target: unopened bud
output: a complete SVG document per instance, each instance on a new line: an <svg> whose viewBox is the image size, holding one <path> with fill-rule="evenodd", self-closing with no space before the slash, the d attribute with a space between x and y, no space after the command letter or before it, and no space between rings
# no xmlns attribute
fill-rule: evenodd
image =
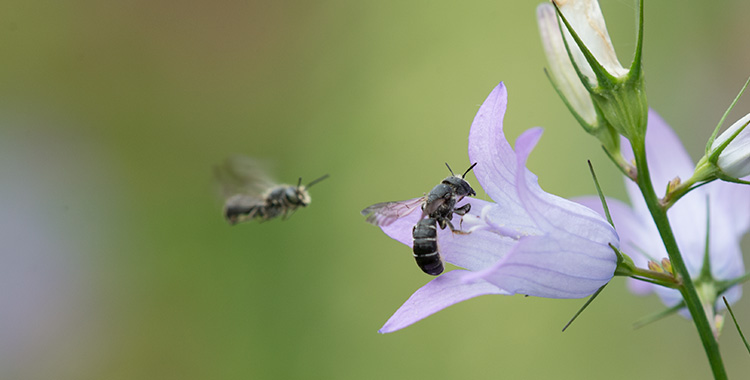
<svg viewBox="0 0 750 380"><path fill-rule="evenodd" d="M672 268L671 261L670 262L669 258L663 258L661 261L661 266L664 270L664 271L673 275L674 275L673 266Z"/></svg>
<svg viewBox="0 0 750 380"><path fill-rule="evenodd" d="M722 172L727 175L734 178L740 178L750 175L750 131L746 127L750 121L750 114L748 114L736 122L720 135L716 139L711 146L712 153L719 153L718 158L715 163ZM709 156L715 156L710 153Z"/></svg>
<svg viewBox="0 0 750 380"><path fill-rule="evenodd" d="M662 273L664 272L662 268L659 264L654 261L649 260L647 264L649 269L649 270Z"/></svg>

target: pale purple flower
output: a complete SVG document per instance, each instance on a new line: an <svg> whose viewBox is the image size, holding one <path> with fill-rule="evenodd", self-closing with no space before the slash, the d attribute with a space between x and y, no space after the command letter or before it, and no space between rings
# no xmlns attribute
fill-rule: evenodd
<svg viewBox="0 0 750 380"><path fill-rule="evenodd" d="M463 268L444 273L415 292L381 329L382 333L391 332L405 327L451 305L477 296L489 294L518 294L554 298L578 298L590 295L612 278L616 265L616 256L608 244L619 246L618 236L612 227L593 210L543 191L538 185L536 176L525 167L527 158L541 136L541 128L530 129L517 138L515 153L503 134L503 119L507 103L505 84L500 83L482 104L472 124L469 136L469 155L471 162L477 162L474 172L479 183L495 203L467 197L459 206L466 202L472 203L471 212L463 217L454 216L453 225L472 232L468 235L454 234L448 229L438 231L439 251L444 260ZM388 235L408 246L412 245L412 228L421 216L416 212L383 228Z"/></svg>
<svg viewBox="0 0 750 380"><path fill-rule="evenodd" d="M740 242L741 238L750 228L750 189L743 185L720 181L716 181L693 190L678 201L668 210L668 217L682 255L692 278L696 278L702 269L706 250L707 224L710 220L708 233L711 276L716 280L729 280L742 275L744 271ZM659 262L668 255L637 185L627 178L625 182L632 207L612 198L607 201L616 228L621 239L621 249L632 258L637 266L646 269L648 260ZM656 112L650 110L646 138L647 158L652 180L658 196L663 197L668 183L676 177L685 179L692 177L694 165L675 133ZM657 293L667 306L677 305L682 299L679 291L630 278L629 286L635 294ZM602 208L598 197L587 197L577 201L601 212ZM736 302L741 296L741 286L735 286L725 293L729 302ZM629 160L634 156L627 140L622 139L623 155ZM720 309L724 302L717 302ZM711 215L707 218L708 209Z"/></svg>

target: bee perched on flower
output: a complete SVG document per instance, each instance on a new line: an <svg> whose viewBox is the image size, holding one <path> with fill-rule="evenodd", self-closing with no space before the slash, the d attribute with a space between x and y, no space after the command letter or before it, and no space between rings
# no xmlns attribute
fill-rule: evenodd
<svg viewBox="0 0 750 380"><path fill-rule="evenodd" d="M384 227L389 225L399 218L407 216L419 208L422 212L421 217L412 230L413 242L413 253L419 267L426 273L432 275L438 275L443 272L444 267L438 251L437 226L444 230L448 226L453 233L467 233L456 229L451 221L453 214L464 215L470 211L471 204L467 203L457 208L456 203L461 201L465 196L476 196L475 191L465 179L466 174L478 163L472 164L462 176L454 175L450 166L446 163L451 174L432 189L429 194L422 197L403 201L385 202L372 205L362 210L361 214L367 217L367 221L376 225Z"/></svg>
<svg viewBox="0 0 750 380"><path fill-rule="evenodd" d="M542 134L541 128L530 129L517 138L515 152L506 139L503 130L503 119L507 104L507 91L501 82L490 94L479 109L469 132L469 159L480 163L473 169L478 182L494 202L467 197L455 207L472 206L464 216L454 215L453 224L461 223L466 234L455 234L448 230L437 230L440 253L444 260L461 268L445 272L415 292L398 310L381 329L382 333L396 331L451 305L480 295L493 294L507 295L516 294L553 298L578 298L590 295L612 279L618 259L611 248L620 246L618 236L610 224L591 209L543 191L537 183L536 178L526 167L526 160ZM415 211L380 228L390 237L407 245L414 244L412 230L421 218Z"/></svg>

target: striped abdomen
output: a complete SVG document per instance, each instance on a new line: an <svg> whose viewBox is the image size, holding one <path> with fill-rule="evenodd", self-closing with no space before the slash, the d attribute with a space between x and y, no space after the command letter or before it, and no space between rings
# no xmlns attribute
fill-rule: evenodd
<svg viewBox="0 0 750 380"><path fill-rule="evenodd" d="M442 273L444 268L438 251L437 238L437 220L434 218L427 218L421 219L413 229L413 254L418 265L425 273L432 275L438 275Z"/></svg>

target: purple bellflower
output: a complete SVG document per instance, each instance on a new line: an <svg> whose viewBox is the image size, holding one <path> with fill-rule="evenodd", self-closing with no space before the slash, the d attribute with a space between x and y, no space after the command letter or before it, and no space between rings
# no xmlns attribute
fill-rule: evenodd
<svg viewBox="0 0 750 380"><path fill-rule="evenodd" d="M672 206L668 212L669 221L691 278L697 279L703 270L710 269L711 282L735 279L744 274L744 269L740 244L741 237L750 229L750 191L743 185L720 181L716 181L692 190ZM626 178L626 188L633 207L613 199L608 199L607 203L614 222L621 239L622 250L632 258L637 267L646 268L649 261L659 262L667 257L667 253L637 185ZM645 142L647 158L652 180L659 196L664 196L669 183L675 183L674 178L690 178L695 166L675 133L656 112L650 110ZM634 293L643 295L655 292L667 306L674 306L683 301L679 291L630 278L629 286ZM587 197L576 200L602 213L602 207L598 197ZM741 297L741 286L734 286L723 294L731 304ZM632 159L633 155L629 143L623 138L621 148L626 159ZM702 294L704 304L713 304L718 294ZM707 254L710 268L702 268ZM715 307L724 308L723 302L717 300ZM699 293L701 284L697 282Z"/></svg>
<svg viewBox="0 0 750 380"><path fill-rule="evenodd" d="M526 160L541 136L542 128L529 129L517 138L514 152L504 135L503 120L507 103L507 91L501 82L490 94L480 108L472 124L469 136L469 156L471 162L477 162L474 172L480 185L494 202L466 197L457 207L471 202L471 211L462 217L455 215L452 223L470 234L454 234L448 229L438 231L439 251L444 260L462 268L444 273L416 291L396 312L381 329L381 334L396 331L454 304L480 295L495 294L509 295L518 294L551 298L581 298L592 294L612 278L617 264L617 258L609 244L619 248L619 238L614 229L594 211L579 204L545 192L539 187L536 176L525 167ZM390 237L407 245L412 246L412 228L422 216L417 211L382 228Z"/></svg>

